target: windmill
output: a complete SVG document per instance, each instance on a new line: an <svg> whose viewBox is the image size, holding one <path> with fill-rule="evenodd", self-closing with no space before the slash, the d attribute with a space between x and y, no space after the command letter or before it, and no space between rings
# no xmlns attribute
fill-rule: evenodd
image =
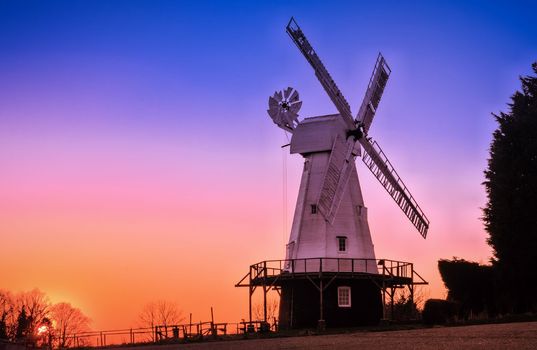
<svg viewBox="0 0 537 350"><path fill-rule="evenodd" d="M236 286L250 286L250 299L256 286L262 285L265 296L267 288L277 286L280 294L280 327L285 328L313 326L316 321L319 326L348 326L377 323L383 312L381 293L383 300L387 290L391 290L392 303L394 287L408 286L412 294L414 285L427 283L422 279L419 283L414 282L413 264L376 259L355 162L355 157L361 157L365 164L415 227L422 237L426 238L430 222L376 141L369 136L369 131L391 71L383 55L378 55L365 95L356 117L351 114L350 106L295 20L291 18L286 28L288 34L312 67L317 78L337 109L337 114L298 119L298 113L302 104L298 92L290 87L269 97L268 114L276 125L291 134L290 153L303 155L304 165L289 241L286 247L286 258L279 268L269 268L266 262L251 266L249 284L239 282Z"/></svg>
<svg viewBox="0 0 537 350"><path fill-rule="evenodd" d="M293 133L291 145L291 153L301 153L311 165L319 168L323 175L320 191L312 211L318 210L329 224L333 224L344 194L359 184L351 179L351 185L347 186L349 179L354 178L355 168L354 160L356 156L363 155L362 160L419 232L425 239L429 226L429 221L376 141L367 136L391 71L384 57L379 54L363 100L356 118L352 116L350 106L293 17L286 28L287 32L314 70L316 76L338 111L338 115L308 118L298 123L298 112L302 104L297 91L289 87L282 92L277 92L269 98L269 106L268 113L276 125L288 132ZM329 151L328 163L313 162L316 153L325 153ZM311 190L314 184L310 184L306 190ZM297 256L292 251L289 257Z"/></svg>

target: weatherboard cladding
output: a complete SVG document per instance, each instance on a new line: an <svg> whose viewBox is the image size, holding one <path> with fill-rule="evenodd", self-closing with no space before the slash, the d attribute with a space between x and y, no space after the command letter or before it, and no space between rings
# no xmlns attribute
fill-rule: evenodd
<svg viewBox="0 0 537 350"><path fill-rule="evenodd" d="M345 126L338 115L330 115L321 117L309 118L298 126L305 125L301 130L294 131L291 147L295 143L295 150L302 149L305 161L287 253L287 259L315 258L319 257L375 259L374 249L367 221L367 211L364 205L358 177L354 163L351 169L348 182L342 194L342 199L333 221L330 225L320 213L312 213L310 207L318 201L330 158L330 152L324 148L331 149L335 138L345 133ZM346 252L339 252L337 236L347 236L347 246ZM303 137L309 139L313 138L311 133L320 133L316 142L307 143ZM378 273L377 267L372 265L362 272ZM316 266L308 266L307 270L314 270ZM333 268L328 265L322 268ZM333 262L335 270L337 263Z"/></svg>

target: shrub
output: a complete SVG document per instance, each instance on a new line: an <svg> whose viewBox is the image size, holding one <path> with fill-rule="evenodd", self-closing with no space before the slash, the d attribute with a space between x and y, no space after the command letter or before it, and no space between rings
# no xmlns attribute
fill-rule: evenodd
<svg viewBox="0 0 537 350"><path fill-rule="evenodd" d="M449 321L450 322L454 321L457 311L457 307L456 303L450 301L438 299L428 299L425 304L422 315L423 320L424 324L432 325L435 324L444 324Z"/></svg>

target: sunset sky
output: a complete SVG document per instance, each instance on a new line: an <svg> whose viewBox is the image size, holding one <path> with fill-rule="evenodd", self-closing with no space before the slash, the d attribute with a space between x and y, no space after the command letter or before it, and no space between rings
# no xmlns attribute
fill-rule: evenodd
<svg viewBox="0 0 537 350"><path fill-rule="evenodd" d="M423 291L428 298L446 296L437 268L437 259L459 257L485 263L492 257L480 217L486 198L482 184L491 135L496 125L490 113L506 110L510 95L519 87L518 75L529 74L537 55L536 2L504 1L395 2L247 1L1 1L0 6L0 288L16 291L38 288L47 293L53 302L66 301L82 309L92 319L95 330L137 326L137 315L146 302L162 299L177 302L186 316L192 311L194 320L209 320L212 305L217 321L236 322L247 316L247 290L233 287L253 262L283 258L298 188L303 159L279 147L288 141L266 114L268 96L290 85L298 90L303 102L301 118L336 112L306 61L284 31L289 18L294 15L356 113L379 50L383 53L393 71L369 134L380 144L432 223L425 241L361 162L357 161L377 257L414 262L416 270L431 284ZM284 162L287 168L287 203L283 203Z"/></svg>

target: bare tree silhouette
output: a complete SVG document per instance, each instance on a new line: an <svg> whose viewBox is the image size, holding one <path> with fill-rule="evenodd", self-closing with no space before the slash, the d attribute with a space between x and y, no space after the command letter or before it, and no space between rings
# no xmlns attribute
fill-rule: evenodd
<svg viewBox="0 0 537 350"><path fill-rule="evenodd" d="M278 318L279 314L279 298L272 298L268 297L267 300L267 322L271 322ZM254 320L264 320L264 307L262 302L254 304L252 309L253 315Z"/></svg>
<svg viewBox="0 0 537 350"><path fill-rule="evenodd" d="M16 320L16 316L14 311L15 303L13 294L9 291L5 290L0 290L0 339L13 339L15 334Z"/></svg>
<svg viewBox="0 0 537 350"><path fill-rule="evenodd" d="M28 326L27 333L32 335L35 334L37 328L48 314L50 306L49 300L45 293L38 289L34 289L27 292L23 292L19 294L16 298L16 302L19 309L25 309L28 322Z"/></svg>
<svg viewBox="0 0 537 350"><path fill-rule="evenodd" d="M90 330L89 326L90 320L81 310L72 306L68 303L61 302L52 306L45 293L37 289L26 292L14 293L7 290L0 290L0 339L15 340L25 341L29 344L37 345L40 341L51 346L52 338L54 338L54 344L59 347L62 348L72 345L70 335L76 333ZM46 340L43 332L46 332ZM45 329L38 329L45 326Z"/></svg>
<svg viewBox="0 0 537 350"><path fill-rule="evenodd" d="M12 340L16 338L23 338L27 341L33 341L35 336L37 327L46 317L49 311L50 303L45 293L37 289L26 292L22 292L15 294L6 290L0 290L0 338L4 338Z"/></svg>
<svg viewBox="0 0 537 350"><path fill-rule="evenodd" d="M81 310L72 306L70 303L62 302L52 306L50 310L50 315L52 320L54 336L56 341L57 348L64 348L70 346L72 339L70 335L81 332L88 331L90 330L89 325L91 321L90 318L83 314Z"/></svg>
<svg viewBox="0 0 537 350"><path fill-rule="evenodd" d="M150 302L145 305L139 315L139 319L143 327L149 327L153 328L156 326L163 326L166 333L169 326L180 324L185 319L176 303L162 300Z"/></svg>

